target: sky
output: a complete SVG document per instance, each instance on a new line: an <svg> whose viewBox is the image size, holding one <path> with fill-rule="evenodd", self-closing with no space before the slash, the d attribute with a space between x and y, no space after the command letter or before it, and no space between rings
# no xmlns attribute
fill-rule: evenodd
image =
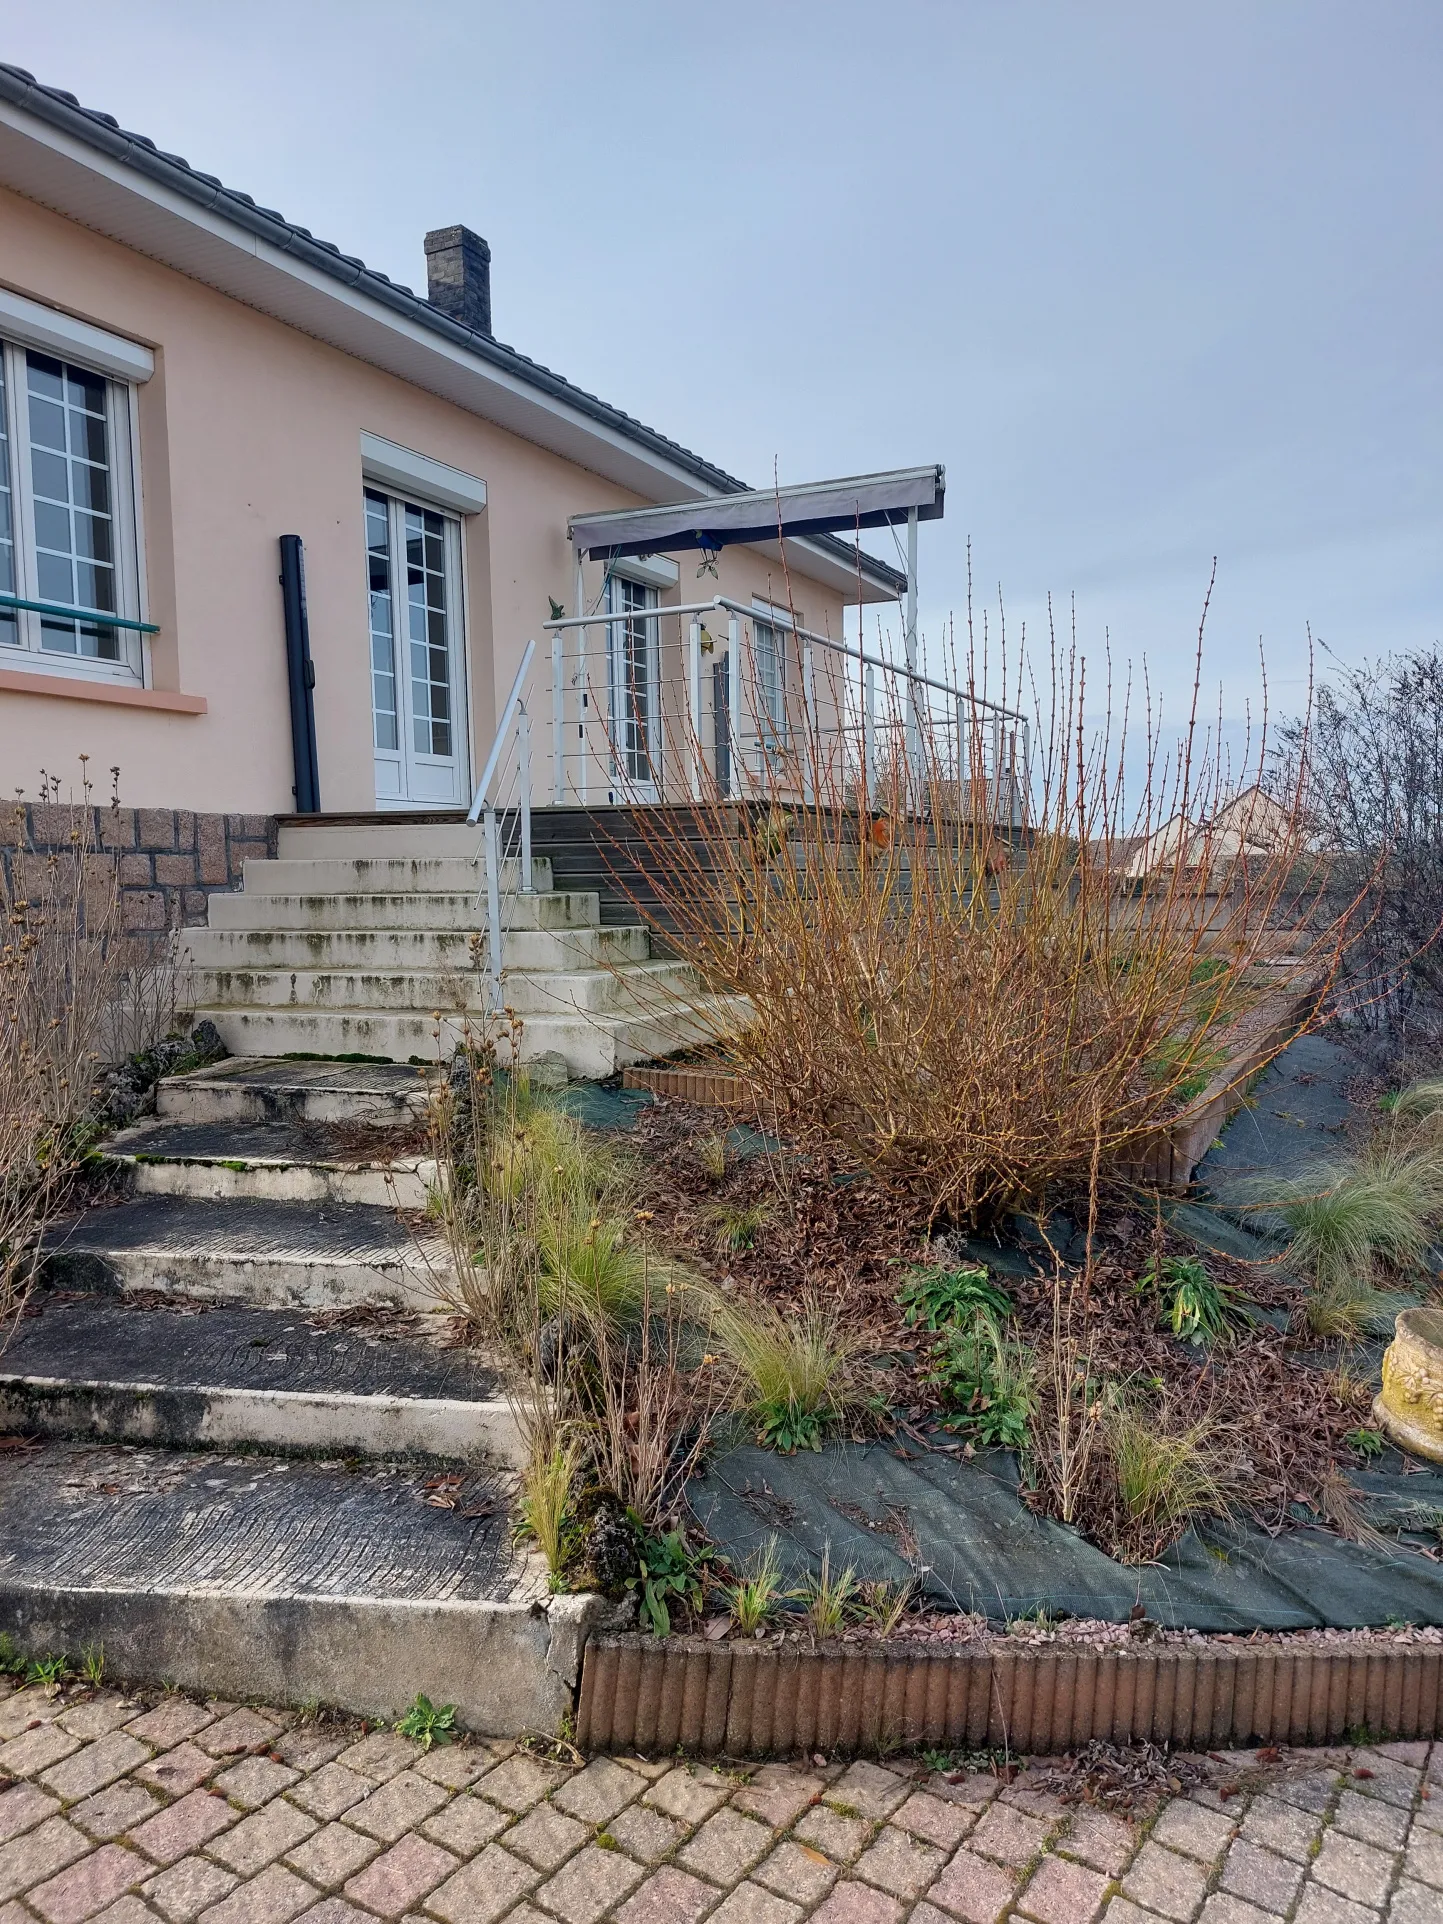
<svg viewBox="0 0 1443 1924"><path fill-rule="evenodd" d="M424 231L460 220L490 240L496 335L758 486L940 461L947 469L946 518L921 532L921 620L932 660L950 617L964 617L970 552L975 594L1036 640L1051 600L1088 654L1143 670L1174 716L1186 698L1202 601L1217 558L1204 671L1208 706L1236 723L1260 701L1260 644L1275 715L1304 700L1311 634L1345 663L1429 645L1443 637L1443 284L1437 193L1443 172L1443 7L1435 0L1068 0L733 1L708 9L620 0L429 0L425 7L347 0L28 5L2 0L0 54L421 291Z"/></svg>

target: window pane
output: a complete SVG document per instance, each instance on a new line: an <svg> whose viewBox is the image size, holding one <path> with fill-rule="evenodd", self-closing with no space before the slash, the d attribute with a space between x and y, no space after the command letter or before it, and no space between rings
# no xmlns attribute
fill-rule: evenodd
<svg viewBox="0 0 1443 1924"><path fill-rule="evenodd" d="M364 497L373 699L373 740L377 750L394 752L400 747L396 695L388 504L384 498L368 491Z"/></svg>
<svg viewBox="0 0 1443 1924"><path fill-rule="evenodd" d="M13 595L16 591L10 469L10 452L8 439L4 355L0 352L0 593ZM14 647L19 645L18 621L14 612L0 609L0 647Z"/></svg>
<svg viewBox="0 0 1443 1924"><path fill-rule="evenodd" d="M32 479L34 491L37 497L43 497L61 502L67 502L69 498L68 473L67 465L63 457L34 450L32 454Z"/></svg>
<svg viewBox="0 0 1443 1924"><path fill-rule="evenodd" d="M26 357L33 488L36 577L39 598L61 604L110 611L119 611L111 501L105 381L97 376L33 352ZM41 649L103 660L121 660L120 632L101 624L47 620L41 622Z"/></svg>
<svg viewBox="0 0 1443 1924"><path fill-rule="evenodd" d="M30 436L33 445L63 451L66 445L64 409L57 404L40 399L32 393L29 402Z"/></svg>
<svg viewBox="0 0 1443 1924"><path fill-rule="evenodd" d="M63 400L63 367L59 361L37 353L27 355L28 373L28 384L30 393L59 401Z"/></svg>
<svg viewBox="0 0 1443 1924"><path fill-rule="evenodd" d="M414 749L419 753L447 757L452 753L450 718L449 613L447 603L445 565L445 521L439 514L407 504L404 509L407 571L408 628Z"/></svg>
<svg viewBox="0 0 1443 1924"><path fill-rule="evenodd" d="M37 585L40 599L61 604L67 607L75 607L73 565L67 557L42 552L37 552Z"/></svg>

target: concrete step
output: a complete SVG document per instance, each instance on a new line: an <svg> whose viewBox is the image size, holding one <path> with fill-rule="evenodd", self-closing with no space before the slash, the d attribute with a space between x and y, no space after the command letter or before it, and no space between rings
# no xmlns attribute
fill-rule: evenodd
<svg viewBox="0 0 1443 1924"><path fill-rule="evenodd" d="M0 1618L28 1655L102 1645L112 1674L233 1699L327 1703L391 1723L419 1693L455 1705L462 1725L497 1735L556 1730L574 1702L582 1641L603 1608L597 1598L547 1596L543 1573L513 1543L506 1478L476 1467L439 1486L433 1468L406 1462L350 1463L53 1442L0 1456Z"/></svg>
<svg viewBox="0 0 1443 1924"><path fill-rule="evenodd" d="M200 968L192 972L192 995L196 1007L262 1007L349 1011L484 1012L489 1003L490 979L483 971L364 973L308 969L220 970ZM567 1013L573 1011L650 1013L697 991L698 977L688 964L650 960L613 971L602 968L556 971L507 970L502 982L505 1004L522 1014Z"/></svg>
<svg viewBox="0 0 1443 1924"><path fill-rule="evenodd" d="M437 1309L449 1270L445 1246L438 1237L412 1234L391 1209L352 1203L270 1202L147 1195L58 1224L46 1235L44 1273L52 1288L112 1295L145 1292L261 1307L321 1309L390 1305L410 1310Z"/></svg>
<svg viewBox="0 0 1443 1924"><path fill-rule="evenodd" d="M411 1065L234 1057L209 1067L162 1080L157 1089L157 1115L166 1120L191 1123L360 1124L376 1128L409 1128L426 1114L428 1080Z"/></svg>
<svg viewBox="0 0 1443 1924"><path fill-rule="evenodd" d="M341 893L467 893L484 897L486 876L484 864L473 859L352 855L321 858L247 860L243 867L243 888L248 894ZM535 860L532 865L532 890L543 894L552 891L552 872L549 860ZM502 892L514 892L521 887L521 866L517 860L504 860L501 865Z"/></svg>
<svg viewBox="0 0 1443 1924"><path fill-rule="evenodd" d="M0 1357L0 1428L28 1435L65 1436L178 1448L259 1447L284 1453L373 1457L426 1455L519 1468L525 1459L519 1427L497 1367L474 1351L440 1346L446 1325L427 1331L428 1318L405 1319L404 1333L393 1337L394 1321L367 1328L294 1312L244 1308L139 1308L122 1301L60 1299L39 1291Z"/></svg>
<svg viewBox="0 0 1443 1924"><path fill-rule="evenodd" d="M383 1142L347 1142L347 1127L308 1123L232 1122L183 1122L157 1118L116 1134L104 1144L104 1154L127 1171L132 1193L203 1198L363 1204L407 1210L424 1210L439 1181L437 1163L421 1151L386 1155Z"/></svg>
<svg viewBox="0 0 1443 1924"><path fill-rule="evenodd" d="M474 932L467 930L244 930L195 927L184 934L190 966L203 969L301 969L368 972L467 971L486 962L490 944L483 930L473 951ZM629 927L509 930L504 948L506 966L524 969L568 969L615 966L651 959L648 931L639 924Z"/></svg>
<svg viewBox="0 0 1443 1924"><path fill-rule="evenodd" d="M460 817L447 821L406 822L374 817L367 820L348 822L333 821L283 824L278 831L278 856L284 859L308 859L355 856L403 858L410 857L474 859L484 831Z"/></svg>
<svg viewBox="0 0 1443 1924"><path fill-rule="evenodd" d="M244 890L214 893L208 901L208 919L211 929L275 931L348 931L393 929L478 931L485 926L485 908L474 892L306 892L286 894L253 893ZM597 893L553 891L534 895L509 894L503 899L503 927L510 929L581 929L601 926Z"/></svg>

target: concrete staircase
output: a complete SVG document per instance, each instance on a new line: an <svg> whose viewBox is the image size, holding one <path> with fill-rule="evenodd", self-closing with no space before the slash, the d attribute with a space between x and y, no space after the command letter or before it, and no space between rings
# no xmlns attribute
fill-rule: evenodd
<svg viewBox="0 0 1443 1924"><path fill-rule="evenodd" d="M185 932L184 953L196 1014L213 1020L230 1051L239 1056L358 1056L430 1063L450 1055L468 1028L473 1036L486 1029L490 933L486 925L484 868L475 861L478 831L465 825L368 823L283 827L276 860L246 862L243 891L210 897L208 926ZM505 1005L521 1020L520 1059L559 1052L573 1078L603 1079L626 1064L722 1036L743 1011L737 1000L707 995L689 965L655 958L643 925L602 926L597 893L557 890L548 860L537 859L526 890L516 864L507 864L502 910Z"/></svg>
<svg viewBox="0 0 1443 1924"><path fill-rule="evenodd" d="M555 1727L573 1706L583 1639L599 1599L549 1596L544 1568L512 1538L513 1488L525 1445L503 1369L487 1355L450 1344L446 1249L419 1212L436 1171L416 1149L427 1078L401 1064L232 1060L160 1084L157 1117L104 1144L131 1195L60 1226L48 1240L43 1283L0 1356L0 1429L31 1439L30 1448L0 1451L0 1623L29 1655L101 1644L116 1677L285 1702L317 1700L370 1716L397 1717L418 1692L457 1705L463 1723L502 1735Z"/></svg>

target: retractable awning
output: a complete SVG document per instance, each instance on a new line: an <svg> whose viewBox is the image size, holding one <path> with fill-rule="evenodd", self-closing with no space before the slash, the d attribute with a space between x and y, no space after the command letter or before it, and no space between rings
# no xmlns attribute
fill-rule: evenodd
<svg viewBox="0 0 1443 1924"><path fill-rule="evenodd" d="M569 528L578 556L609 559L690 549L715 551L729 545L757 543L904 524L914 512L919 521L942 518L946 473L939 463L924 467L697 499L648 508L619 510L571 517Z"/></svg>

